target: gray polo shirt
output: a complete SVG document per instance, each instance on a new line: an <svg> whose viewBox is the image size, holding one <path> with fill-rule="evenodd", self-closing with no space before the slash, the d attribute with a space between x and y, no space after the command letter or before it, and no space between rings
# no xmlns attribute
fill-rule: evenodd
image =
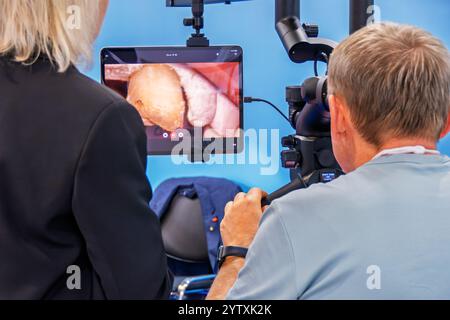
<svg viewBox="0 0 450 320"><path fill-rule="evenodd" d="M274 202L264 215L258 233L249 251L245 266L241 271L237 280L227 299L434 299L450 299L450 159L444 156L405 154L381 157L366 164L355 171L328 184L317 184L308 189L294 192Z"/></svg>

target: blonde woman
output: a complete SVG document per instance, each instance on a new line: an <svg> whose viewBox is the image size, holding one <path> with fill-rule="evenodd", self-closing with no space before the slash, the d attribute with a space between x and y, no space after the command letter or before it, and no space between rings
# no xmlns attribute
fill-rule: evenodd
<svg viewBox="0 0 450 320"><path fill-rule="evenodd" d="M103 0L0 0L0 280L0 299L161 299L167 297L172 282L168 274L159 225L155 216L148 207L151 191L146 175L146 138L142 122L136 110L119 97L81 74L75 66L89 64L92 44L98 34L108 3Z"/></svg>

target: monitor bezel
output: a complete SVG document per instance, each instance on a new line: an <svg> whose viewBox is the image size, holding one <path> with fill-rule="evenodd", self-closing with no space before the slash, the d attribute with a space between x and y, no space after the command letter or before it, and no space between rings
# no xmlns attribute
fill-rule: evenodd
<svg viewBox="0 0 450 320"><path fill-rule="evenodd" d="M222 46L198 47L170 46L163 46L109 47L102 48L100 53L101 69L101 83L105 86L105 64L134 64L157 63L196 63L227 62L239 62L239 92L240 90L239 116L241 136L232 138L203 138L202 142L202 146L192 146L190 152L183 154L189 156L195 154L203 153L206 147L213 143L217 146L221 146L223 148L215 148L211 154L235 154L243 151L244 107L244 92L243 57L243 51L240 46L230 45ZM172 155L173 148L182 141L178 141L164 140L163 142L152 139L148 139L147 144L147 154L160 156L163 155ZM209 54L216 59L205 59L200 54L194 59L179 61L180 56L175 54L200 52ZM142 61L142 56L147 52L155 52L160 51L165 56L158 59L158 61ZM111 61L108 54L112 53L123 62ZM155 144L161 142L152 150L151 143ZM167 145L167 148L162 149L162 145ZM233 150L229 150L229 146L233 146Z"/></svg>

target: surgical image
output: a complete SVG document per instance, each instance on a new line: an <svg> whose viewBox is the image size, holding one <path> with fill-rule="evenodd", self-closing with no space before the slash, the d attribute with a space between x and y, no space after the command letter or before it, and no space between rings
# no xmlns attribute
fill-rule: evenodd
<svg viewBox="0 0 450 320"><path fill-rule="evenodd" d="M240 119L239 63L229 62L224 63L157 64L113 64L105 65L105 84L117 92L136 108L141 116L145 126L155 130L146 130L153 138L158 137L166 138L176 133L178 129L192 129L196 127L203 128L203 137L211 138L239 137Z"/></svg>

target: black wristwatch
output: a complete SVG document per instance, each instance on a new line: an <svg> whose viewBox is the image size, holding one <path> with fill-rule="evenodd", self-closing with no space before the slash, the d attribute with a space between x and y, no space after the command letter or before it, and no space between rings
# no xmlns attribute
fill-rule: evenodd
<svg viewBox="0 0 450 320"><path fill-rule="evenodd" d="M231 246L226 246L228 247L221 246L218 251L218 264L219 270L228 256L229 257L238 257L245 258L247 254L248 250L248 248L239 247Z"/></svg>

